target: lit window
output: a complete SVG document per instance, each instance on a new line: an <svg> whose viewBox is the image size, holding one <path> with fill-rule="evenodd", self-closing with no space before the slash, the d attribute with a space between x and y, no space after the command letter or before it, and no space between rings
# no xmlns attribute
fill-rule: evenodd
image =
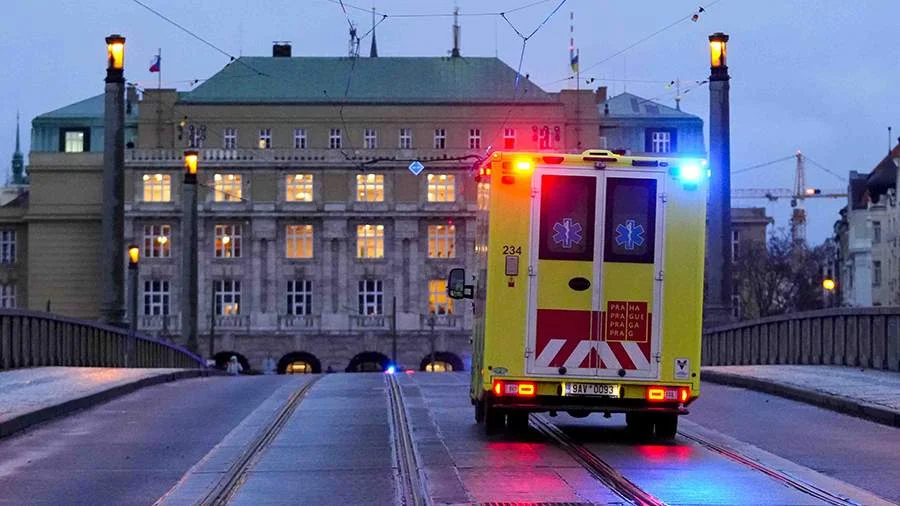
<svg viewBox="0 0 900 506"><path fill-rule="evenodd" d="M294 146L295 149L307 149L307 132L305 128L297 128L293 130Z"/></svg>
<svg viewBox="0 0 900 506"><path fill-rule="evenodd" d="M171 240L171 232L170 225L145 225L143 229L144 233L143 254L147 258L166 258L170 257Z"/></svg>
<svg viewBox="0 0 900 506"><path fill-rule="evenodd" d="M399 128L399 149L412 149L412 128Z"/></svg>
<svg viewBox="0 0 900 506"><path fill-rule="evenodd" d="M168 174L158 174L144 174L142 178L143 180L143 200L146 202L171 202L171 176Z"/></svg>
<svg viewBox="0 0 900 506"><path fill-rule="evenodd" d="M672 151L672 145L671 132L667 131L651 131L650 147L650 151L654 153L668 153Z"/></svg>
<svg viewBox="0 0 900 506"><path fill-rule="evenodd" d="M341 141L342 137L341 136L341 129L337 128L331 128L329 135L329 149L341 149L342 146Z"/></svg>
<svg viewBox="0 0 900 506"><path fill-rule="evenodd" d="M366 224L362 225L357 225L357 246L358 258L378 259L384 257L384 225L379 225Z"/></svg>
<svg viewBox="0 0 900 506"><path fill-rule="evenodd" d="M143 297L144 303L143 314L148 316L169 315L169 310L170 296L169 281L165 280L144 280L144 292Z"/></svg>
<svg viewBox="0 0 900 506"><path fill-rule="evenodd" d="M486 182L479 182L477 188L477 206L479 210L487 210L489 205L490 195L490 183Z"/></svg>
<svg viewBox="0 0 900 506"><path fill-rule="evenodd" d="M294 174L286 176L286 200L290 202L313 202L313 174Z"/></svg>
<svg viewBox="0 0 900 506"><path fill-rule="evenodd" d="M479 128L474 128L469 130L469 149L481 149L481 132Z"/></svg>
<svg viewBox="0 0 900 506"><path fill-rule="evenodd" d="M286 228L286 254L287 258L313 258L313 225L288 225Z"/></svg>
<svg viewBox="0 0 900 506"><path fill-rule="evenodd" d="M61 151L69 153L77 153L89 151L89 129L62 129Z"/></svg>
<svg viewBox="0 0 900 506"><path fill-rule="evenodd" d="M0 284L0 308L16 308L16 286L13 284Z"/></svg>
<svg viewBox="0 0 900 506"><path fill-rule="evenodd" d="M446 148L446 130L442 128L440 129L435 129L434 136L434 149L440 149L442 150Z"/></svg>
<svg viewBox="0 0 900 506"><path fill-rule="evenodd" d="M364 131L364 149L377 149L377 130L370 128L366 128Z"/></svg>
<svg viewBox="0 0 900 506"><path fill-rule="evenodd" d="M309 280L289 280L287 283L287 311L289 315L309 315L312 311L312 282Z"/></svg>
<svg viewBox="0 0 900 506"><path fill-rule="evenodd" d="M271 148L271 128L264 128L259 130L259 134L258 145L259 149L267 149Z"/></svg>
<svg viewBox="0 0 900 506"><path fill-rule="evenodd" d="M241 290L241 282L238 280L214 280L215 308L215 314L221 316L240 315Z"/></svg>
<svg viewBox="0 0 900 506"><path fill-rule="evenodd" d="M223 149L236 149L237 145L237 134L235 128L225 128L223 136Z"/></svg>
<svg viewBox="0 0 900 506"><path fill-rule="evenodd" d="M383 284L382 280L360 280L359 283L358 299L359 303L358 307L360 315L379 315L383 314Z"/></svg>
<svg viewBox="0 0 900 506"><path fill-rule="evenodd" d="M16 262L16 240L17 238L15 230L2 230L0 233L0 263L7 264L11 264Z"/></svg>
<svg viewBox="0 0 900 506"><path fill-rule="evenodd" d="M452 301L447 294L447 280L429 280L429 314L435 314L440 315L449 314L453 314L453 305Z"/></svg>
<svg viewBox="0 0 900 506"><path fill-rule="evenodd" d="M455 176L446 174L427 174L427 198L428 202L455 202L456 198L455 191Z"/></svg>
<svg viewBox="0 0 900 506"><path fill-rule="evenodd" d="M428 258L455 258L455 240L456 238L455 225L428 225Z"/></svg>
<svg viewBox="0 0 900 506"><path fill-rule="evenodd" d="M504 128L504 149L514 149L516 141L516 130L513 128Z"/></svg>
<svg viewBox="0 0 900 506"><path fill-rule="evenodd" d="M242 179L240 174L214 174L214 200L217 202L238 202L242 200L242 186L241 181Z"/></svg>
<svg viewBox="0 0 900 506"><path fill-rule="evenodd" d="M381 174L367 173L369 174L361 174L356 176L357 182L357 201L362 202L384 202L384 176Z"/></svg>
<svg viewBox="0 0 900 506"><path fill-rule="evenodd" d="M241 235L242 229L241 225L215 225L215 258L239 258L241 255Z"/></svg>

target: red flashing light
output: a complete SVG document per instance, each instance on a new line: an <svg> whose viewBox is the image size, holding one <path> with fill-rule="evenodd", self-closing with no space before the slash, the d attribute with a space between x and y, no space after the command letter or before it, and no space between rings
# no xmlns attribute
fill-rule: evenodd
<svg viewBox="0 0 900 506"><path fill-rule="evenodd" d="M666 396L666 389L659 387L650 387L647 391L647 400L652 401L664 401Z"/></svg>
<svg viewBox="0 0 900 506"><path fill-rule="evenodd" d="M543 156L543 162L547 164L560 164L564 161L565 157L561 156Z"/></svg>

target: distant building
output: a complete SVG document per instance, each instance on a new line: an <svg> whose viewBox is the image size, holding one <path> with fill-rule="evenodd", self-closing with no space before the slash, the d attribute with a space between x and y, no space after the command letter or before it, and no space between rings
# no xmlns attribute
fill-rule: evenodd
<svg viewBox="0 0 900 506"><path fill-rule="evenodd" d="M752 208L731 208L731 259L734 263L741 255L754 250L756 246L761 245L765 248L767 241L767 227L775 222L771 217L767 216L765 207L756 207ZM731 302L733 318L738 319L754 318L758 316L756 308L743 307L740 290L742 286L738 279L732 283L732 298Z"/></svg>
<svg viewBox="0 0 900 506"><path fill-rule="evenodd" d="M0 190L0 308L14 308L22 306L27 298L27 227L24 217L28 205L29 195L23 154L20 148L20 134L17 114L15 150L11 162L8 184Z"/></svg>
<svg viewBox="0 0 900 506"><path fill-rule="evenodd" d="M900 208L897 201L897 174L900 163L900 142L867 174L850 171L847 206L841 210L841 219L834 224L835 242L838 246L838 265L840 298L842 305L863 307L900 304L900 220Z"/></svg>
<svg viewBox="0 0 900 506"><path fill-rule="evenodd" d="M600 118L598 147L614 150L623 150L635 154L664 154L669 153L675 156L693 156L706 158L706 151L703 134L703 120L699 117L626 92L607 99L598 105ZM606 88L602 88L604 97Z"/></svg>

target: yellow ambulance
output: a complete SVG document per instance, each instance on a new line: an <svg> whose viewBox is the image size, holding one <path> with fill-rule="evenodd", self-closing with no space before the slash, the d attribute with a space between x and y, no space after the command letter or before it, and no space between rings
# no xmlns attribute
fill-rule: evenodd
<svg viewBox="0 0 900 506"><path fill-rule="evenodd" d="M529 412L564 412L580 418L592 412L625 413L628 428L642 437L674 438L678 417L699 394L705 228L708 171L705 160L627 156L604 150L590 150L580 154L494 152L477 168L478 202L476 241L477 272L452 269L448 279L448 295L455 299L472 298L475 313L471 394L476 419L489 433L527 428Z"/></svg>

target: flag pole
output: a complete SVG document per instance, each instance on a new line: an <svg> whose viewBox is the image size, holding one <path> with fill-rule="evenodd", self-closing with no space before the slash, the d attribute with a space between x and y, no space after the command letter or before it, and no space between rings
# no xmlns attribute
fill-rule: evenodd
<svg viewBox="0 0 900 506"><path fill-rule="evenodd" d="M161 48L159 48L158 51L158 63L159 67L158 76L158 90L161 89Z"/></svg>

